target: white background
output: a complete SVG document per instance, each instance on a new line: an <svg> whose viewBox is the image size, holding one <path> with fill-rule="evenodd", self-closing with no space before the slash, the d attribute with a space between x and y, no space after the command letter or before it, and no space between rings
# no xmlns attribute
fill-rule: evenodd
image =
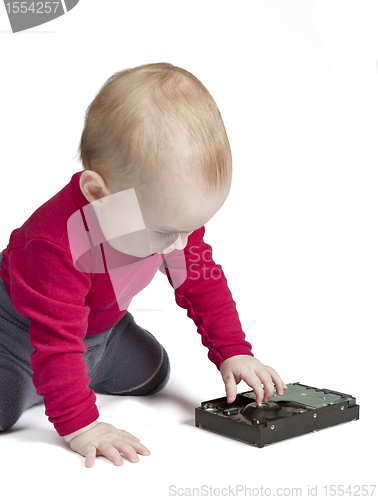
<svg viewBox="0 0 378 500"><path fill-rule="evenodd" d="M165 1L82 0L72 11L50 23L12 35L5 9L0 8L1 77L0 82L1 198L0 251L6 247L12 230L22 225L33 211L64 187L82 166L75 158L86 109L101 86L116 71L152 62L170 62L191 72L210 90L222 114L233 153L233 184L227 202L206 226L205 241L212 246L214 260L223 266L242 324L256 358L276 368L286 383L296 382L353 394L361 406L360 420L259 449L194 427L194 409L202 401L224 396L224 384L216 367L209 361L194 324L176 304L171 286L161 272L133 301L130 308L136 321L155 335L170 354L172 374L164 392L148 398L97 397L101 420L136 434L152 453L135 465L125 460L123 467L117 467L104 457L97 458L93 469L85 469L84 458L72 452L45 417L43 404L27 410L10 432L0 435L1 490L24 495L28 498L131 497L171 498L168 487L193 488L207 485L216 488L243 485L253 488L302 488L302 495L307 498L307 486L318 487L317 498L324 497L323 485L368 485L376 482L370 453L377 445L376 431L377 265L378 2L371 0L291 0ZM249 388L243 381L238 387L239 393Z"/></svg>

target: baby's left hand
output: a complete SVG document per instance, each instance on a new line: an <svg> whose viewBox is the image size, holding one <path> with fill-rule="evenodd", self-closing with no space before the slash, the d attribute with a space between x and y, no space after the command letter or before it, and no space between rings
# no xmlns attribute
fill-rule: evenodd
<svg viewBox="0 0 378 500"><path fill-rule="evenodd" d="M227 399L227 403L231 403L235 400L237 393L237 385L242 379L252 388L256 396L256 402L259 406L263 400L266 402L273 396L275 383L277 395L283 395L283 391L288 388L274 369L261 363L258 359L249 355L237 355L226 359L220 364L220 371L225 384ZM263 389L261 384L265 385Z"/></svg>

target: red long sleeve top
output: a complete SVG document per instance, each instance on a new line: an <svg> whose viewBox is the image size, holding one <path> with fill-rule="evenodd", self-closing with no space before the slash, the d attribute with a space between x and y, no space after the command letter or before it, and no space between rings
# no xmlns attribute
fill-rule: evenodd
<svg viewBox="0 0 378 500"><path fill-rule="evenodd" d="M89 388L90 380L83 355L87 351L83 340L85 336L98 334L111 328L123 317L132 298L150 283L158 269L166 275L174 291L176 303L187 311L187 315L193 320L202 339L202 344L208 348L208 358L219 368L222 361L234 355L245 354L253 356L250 343L246 341L234 302L221 266L214 263L212 256L212 247L204 242L205 226L191 233L184 251L187 275L184 282L178 288L172 283L171 270L164 259L167 255L155 254L139 259L130 267L130 257L107 245L106 252L112 252L113 262L117 262L119 267L126 270L117 286L111 278L111 271L105 268L103 272L86 272L76 267L70 247L67 222L73 214L81 212L88 203L79 186L81 172L76 172L65 187L33 213L22 226L11 233L9 243L3 251L0 273L16 311L31 320L29 331L30 342L34 350L31 356L34 383L38 395L43 396L47 417L61 437L70 434L100 418L94 391ZM114 289L122 286L123 311ZM104 255L106 243L97 246L99 255Z"/></svg>

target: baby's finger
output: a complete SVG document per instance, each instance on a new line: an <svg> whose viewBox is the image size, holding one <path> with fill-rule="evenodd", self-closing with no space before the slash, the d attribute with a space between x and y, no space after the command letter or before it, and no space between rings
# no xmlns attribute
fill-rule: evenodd
<svg viewBox="0 0 378 500"><path fill-rule="evenodd" d="M276 387L277 394L279 395L283 395L283 391L288 388L287 387L284 383L281 378L275 370L269 366L265 366L266 369L269 373Z"/></svg>
<svg viewBox="0 0 378 500"><path fill-rule="evenodd" d="M114 440L113 442L112 440L112 445L121 453L131 462L134 463L139 462L139 458L133 446L124 442L125 441L118 440Z"/></svg>
<svg viewBox="0 0 378 500"><path fill-rule="evenodd" d="M264 395L264 402L268 402L271 397L273 396L274 392L274 387L271 376L270 376L269 372L266 372L260 376L260 380L264 387L265 394Z"/></svg>
<svg viewBox="0 0 378 500"><path fill-rule="evenodd" d="M86 452L85 453L85 466L89 468L93 467L95 461L96 455L96 447L92 445L89 445Z"/></svg>
<svg viewBox="0 0 378 500"><path fill-rule="evenodd" d="M229 404L233 402L235 400L237 392L237 388L234 376L231 371L231 373L224 378L225 387L227 398L227 403Z"/></svg>
<svg viewBox="0 0 378 500"><path fill-rule="evenodd" d="M134 443L126 442L123 440L118 439L111 442L114 446L128 458L132 461L140 461L136 453L143 455L150 455L151 453L142 443L138 442ZM131 460L131 458L137 459L135 460ZM126 451L126 454L123 452Z"/></svg>
<svg viewBox="0 0 378 500"><path fill-rule="evenodd" d="M124 463L123 459L121 455L116 448L109 443L110 442L101 441L97 446L98 451L103 455L112 460L115 465L123 465Z"/></svg>
<svg viewBox="0 0 378 500"><path fill-rule="evenodd" d="M260 380L254 372L251 372L246 375L243 379L253 390L256 396L256 404L261 405L262 401L263 401L264 393Z"/></svg>
<svg viewBox="0 0 378 500"><path fill-rule="evenodd" d="M141 443L137 443L132 445L137 452L138 453L144 455L150 455L151 453L149 449Z"/></svg>

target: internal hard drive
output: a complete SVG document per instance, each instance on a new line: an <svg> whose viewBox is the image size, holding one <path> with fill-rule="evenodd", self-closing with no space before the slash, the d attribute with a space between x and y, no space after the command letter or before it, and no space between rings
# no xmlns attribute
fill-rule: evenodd
<svg viewBox="0 0 378 500"><path fill-rule="evenodd" d="M298 383L288 384L283 396L279 396L276 392L268 402L257 405L255 401L256 397L253 390L237 394L235 401L228 405L226 397L216 399L203 402L195 410L195 425L261 448L269 444L308 433L359 418L359 407L356 403L356 399L350 395L326 389L320 389Z"/></svg>

